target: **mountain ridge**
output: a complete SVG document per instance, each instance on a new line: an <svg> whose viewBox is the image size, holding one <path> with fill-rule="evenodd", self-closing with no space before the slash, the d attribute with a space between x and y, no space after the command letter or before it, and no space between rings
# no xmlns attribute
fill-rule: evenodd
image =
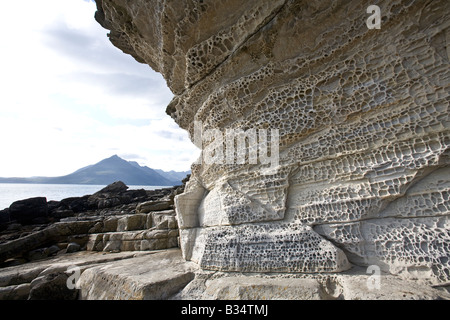
<svg viewBox="0 0 450 320"><path fill-rule="evenodd" d="M37 177L19 178L15 177L7 178L0 177L0 183L30 183L53 184L70 184L107 185L116 181L122 181L128 185L172 186L181 184L181 181L189 172L179 172L180 175L184 174L183 178L178 179L178 176L174 176L172 172L168 173L159 169L153 169L146 166L140 166L137 162L124 160L115 154L94 164L83 167L67 175L55 177Z"/></svg>

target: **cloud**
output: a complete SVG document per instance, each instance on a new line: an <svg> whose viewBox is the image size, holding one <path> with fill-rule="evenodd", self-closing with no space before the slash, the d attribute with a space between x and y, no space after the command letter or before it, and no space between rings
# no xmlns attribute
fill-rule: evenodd
<svg viewBox="0 0 450 320"><path fill-rule="evenodd" d="M75 72L64 76L66 83L82 83L87 86L101 88L103 92L110 95L121 96L128 98L147 98L157 102L161 102L171 96L170 92L163 82L159 79L155 79L150 77L140 75L121 73L111 73L105 74L88 72L78 73Z"/></svg>
<svg viewBox="0 0 450 320"><path fill-rule="evenodd" d="M142 156L138 154L128 153L122 153L118 155L122 158L128 159L126 160L130 161L145 160L145 157Z"/></svg>
<svg viewBox="0 0 450 320"><path fill-rule="evenodd" d="M41 31L42 37L42 44L58 54L78 63L78 66L99 72L107 73L112 72L118 72L130 74L140 74L148 77L152 75L158 77L154 71L148 66L143 64L138 63L130 56L125 54L110 43L106 35L107 31L99 25L93 25L86 29L70 27L67 21L63 17L59 16L52 23L48 25Z"/></svg>
<svg viewBox="0 0 450 320"><path fill-rule="evenodd" d="M99 161L116 153L147 166L167 170L188 170L199 152L189 140L186 132L178 127L165 113L165 108L173 97L161 75L123 53L109 42L104 29L94 20L95 3L91 1L67 0L25 0L4 2L0 15L0 26L5 32L0 47L0 85L2 92L0 99L0 148L2 152L0 159L0 176L25 176L42 175L53 176L67 174L79 168ZM13 12L21 12L21 22L17 24L17 16Z"/></svg>

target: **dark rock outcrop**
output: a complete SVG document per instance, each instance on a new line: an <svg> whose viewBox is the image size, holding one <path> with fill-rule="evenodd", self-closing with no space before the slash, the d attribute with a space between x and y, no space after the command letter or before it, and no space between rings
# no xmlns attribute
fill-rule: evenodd
<svg viewBox="0 0 450 320"><path fill-rule="evenodd" d="M124 192L129 188L121 181L117 181L107 186L94 194L94 196L99 194L110 193L117 193Z"/></svg>
<svg viewBox="0 0 450 320"><path fill-rule="evenodd" d="M3 210L0 210L0 231L6 228L8 223L10 222L10 219L9 208L7 208Z"/></svg>
<svg viewBox="0 0 450 320"><path fill-rule="evenodd" d="M40 221L38 222L44 221L48 216L48 210L47 199L44 197L29 198L31 199L20 200L12 203L9 209L10 220L14 220L22 224L32 224L33 222Z"/></svg>

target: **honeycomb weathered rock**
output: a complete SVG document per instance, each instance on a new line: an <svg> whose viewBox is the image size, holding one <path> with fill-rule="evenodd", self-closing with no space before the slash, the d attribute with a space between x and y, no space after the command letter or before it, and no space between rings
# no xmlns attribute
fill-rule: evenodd
<svg viewBox="0 0 450 320"><path fill-rule="evenodd" d="M202 267L221 270L270 271L339 271L346 267L344 261L362 265L377 264L384 271L422 277L438 282L450 281L449 191L450 187L449 155L450 135L449 107L450 7L446 0L426 1L331 1L273 0L247 1L228 0L194 1L156 0L150 1L98 0L97 20L111 31L110 40L125 52L162 73L175 96L166 112L195 139L195 123L200 123L203 130L216 129L222 132L232 129L275 129L279 131L279 166L270 174L264 171L268 164L193 164L191 178L184 193L175 198L184 257L196 260ZM382 16L380 29L368 29L366 8L372 4L379 4ZM204 148L215 141L205 141Z"/></svg>

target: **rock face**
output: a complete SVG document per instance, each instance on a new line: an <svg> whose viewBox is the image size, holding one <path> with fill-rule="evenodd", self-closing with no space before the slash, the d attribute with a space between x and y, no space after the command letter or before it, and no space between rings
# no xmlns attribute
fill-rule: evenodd
<svg viewBox="0 0 450 320"><path fill-rule="evenodd" d="M201 162L193 165L192 174L183 194L177 196L175 201L184 259L195 261L204 269L234 271L332 272L348 269L351 264L364 266L377 265L385 272L427 279L436 283L448 282L450 278L449 252L450 238L449 215L450 167L449 154L450 136L449 105L450 9L446 0L426 1L380 1L381 29L369 29L366 21L370 15L366 11L372 1L334 1L266 0L256 1L154 1L97 0L96 20L110 31L111 43L162 74L175 95L166 112L183 128L189 131L192 140L198 144L198 131L214 133L201 139L203 150ZM253 130L266 130L268 136L248 141L243 144L249 151L240 164L236 153L226 160L220 158L221 134L241 130L249 134ZM277 133L279 141L270 148L275 163L261 160L268 141L276 141ZM261 161L251 163L250 151L257 146ZM205 156L216 157L214 161L207 161Z"/></svg>

